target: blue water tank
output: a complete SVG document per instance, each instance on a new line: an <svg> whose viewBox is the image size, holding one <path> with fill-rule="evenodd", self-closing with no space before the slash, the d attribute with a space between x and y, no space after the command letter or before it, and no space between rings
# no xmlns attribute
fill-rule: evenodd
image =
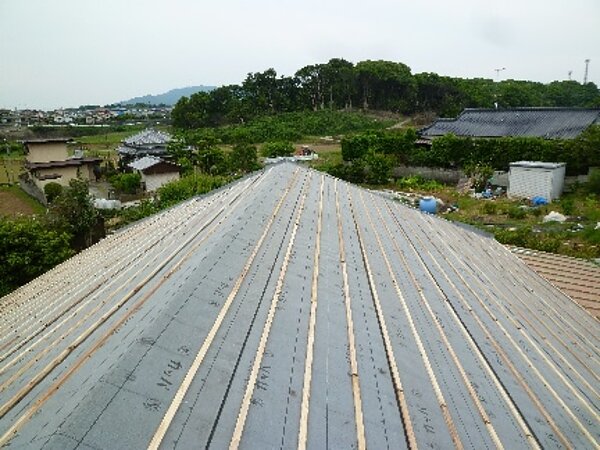
<svg viewBox="0 0 600 450"><path fill-rule="evenodd" d="M430 196L424 196L419 202L419 207L420 211L432 214L435 214L437 211L437 202L435 198Z"/></svg>

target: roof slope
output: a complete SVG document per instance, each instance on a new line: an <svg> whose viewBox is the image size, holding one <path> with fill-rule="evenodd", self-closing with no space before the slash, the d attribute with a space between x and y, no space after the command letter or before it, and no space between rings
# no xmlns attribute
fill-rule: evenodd
<svg viewBox="0 0 600 450"><path fill-rule="evenodd" d="M121 145L117 148L117 154L124 156L163 155L167 153L167 147L173 138L167 133L149 128L138 133L123 140Z"/></svg>
<svg viewBox="0 0 600 450"><path fill-rule="evenodd" d="M519 256L529 266L588 310L591 314L600 319L600 266L589 261L577 258L518 247L509 247L511 251Z"/></svg>
<svg viewBox="0 0 600 450"><path fill-rule="evenodd" d="M282 164L142 221L104 240L3 299L0 318L0 445L10 441L11 448L215 448L333 447L340 448L495 448L592 448L598 445L599 328L596 320L495 241L331 177L289 164Z"/></svg>
<svg viewBox="0 0 600 450"><path fill-rule="evenodd" d="M135 170L144 171L159 164L166 166L170 166L176 171L180 168L177 164L170 162L154 156L146 156L133 161L127 165Z"/></svg>
<svg viewBox="0 0 600 450"><path fill-rule="evenodd" d="M138 133L124 139L123 143L128 146L134 147L152 145L167 145L171 140L171 136L167 133L150 128L141 131Z"/></svg>
<svg viewBox="0 0 600 450"><path fill-rule="evenodd" d="M600 109L558 108L515 108L513 109L466 109L455 119L439 119L430 126L422 130L420 134L425 137L434 137L452 133L458 136L485 137L503 137L507 136L520 137L562 138L567 139L575 138L591 125L595 123L600 123Z"/></svg>

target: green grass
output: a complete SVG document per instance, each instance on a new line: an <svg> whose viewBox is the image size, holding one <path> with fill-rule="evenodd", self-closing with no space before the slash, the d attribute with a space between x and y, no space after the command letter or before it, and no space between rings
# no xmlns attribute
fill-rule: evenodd
<svg viewBox="0 0 600 450"><path fill-rule="evenodd" d="M100 134L89 136L84 136L74 139L79 143L85 145L115 145L120 143L124 139L140 131L141 130L136 128L128 131L112 132Z"/></svg>
<svg viewBox="0 0 600 450"><path fill-rule="evenodd" d="M6 159L0 159L0 184L11 184L18 183L18 175L22 172L23 162L23 157L21 156L20 158L12 159L4 158Z"/></svg>
<svg viewBox="0 0 600 450"><path fill-rule="evenodd" d="M28 206L32 210L33 214L40 215L45 214L46 209L43 205L23 191L19 186L2 186L0 189L0 193L2 193L4 198L3 205L0 205L0 215L6 214L11 215L17 213L27 213L23 209L24 205L26 210Z"/></svg>
<svg viewBox="0 0 600 450"><path fill-rule="evenodd" d="M318 154L319 159L311 161L310 166L315 169L325 171L326 167L337 165L342 163L341 148L339 144L318 144L310 145L308 146ZM295 147L298 147L302 144L296 144Z"/></svg>

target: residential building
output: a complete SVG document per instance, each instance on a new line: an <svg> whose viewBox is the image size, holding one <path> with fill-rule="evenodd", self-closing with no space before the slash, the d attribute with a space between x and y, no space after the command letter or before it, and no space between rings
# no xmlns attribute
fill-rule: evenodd
<svg viewBox="0 0 600 450"><path fill-rule="evenodd" d="M166 183L179 179L181 167L178 165L153 156L145 156L128 164L129 167L141 175L141 181L143 189L149 192L153 192Z"/></svg>
<svg viewBox="0 0 600 450"><path fill-rule="evenodd" d="M140 132L123 140L121 144L117 149L121 162L124 166L136 159L148 156L164 157L168 156L167 146L172 140L171 136L167 133L155 130L150 128Z"/></svg>
<svg viewBox="0 0 600 450"><path fill-rule="evenodd" d="M492 109L467 108L456 118L451 119L445 118L438 119L431 125L419 131L420 136L429 139L451 133L457 136L483 138L508 137L539 137L549 139L573 139L580 135L585 129L594 124L600 124L600 109L531 107L530 108Z"/></svg>
<svg viewBox="0 0 600 450"><path fill-rule="evenodd" d="M40 139L24 141L26 163L24 167L28 170L29 179L43 192L44 185L50 182L55 182L67 187L71 179L80 178L86 180L95 180L95 171L102 160L101 158L91 157L84 157L80 155L69 157L67 146L69 139L57 138L59 139Z"/></svg>

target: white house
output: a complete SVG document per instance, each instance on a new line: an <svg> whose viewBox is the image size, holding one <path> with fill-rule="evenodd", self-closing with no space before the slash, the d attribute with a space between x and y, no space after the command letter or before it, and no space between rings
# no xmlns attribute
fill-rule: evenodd
<svg viewBox="0 0 600 450"><path fill-rule="evenodd" d="M153 156L146 156L128 164L128 166L141 175L141 182L145 190L151 192L156 190L163 185L169 182L180 178L180 166Z"/></svg>

